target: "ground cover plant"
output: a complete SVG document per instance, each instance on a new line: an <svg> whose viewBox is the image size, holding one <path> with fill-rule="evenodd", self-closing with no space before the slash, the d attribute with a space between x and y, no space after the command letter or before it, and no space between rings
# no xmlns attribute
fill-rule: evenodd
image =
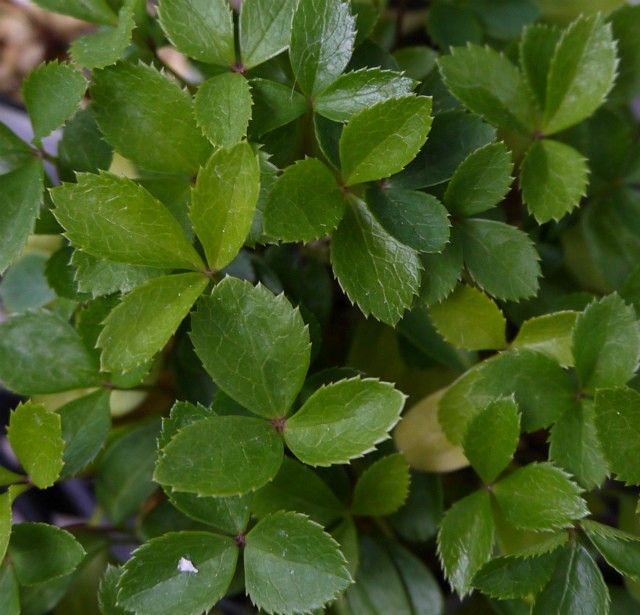
<svg viewBox="0 0 640 615"><path fill-rule="evenodd" d="M444 612L549 615L632 613L640 610L640 522L636 513L640 475L640 326L640 141L632 104L640 92L640 8L611 1L484 0L389 3L373 0L159 0L37 0L38 5L97 25L72 43L67 57L42 64L26 77L21 91L34 131L28 143L0 124L0 301L0 382L19 398L6 427L11 452L0 471L0 611L3 615L269 613L436 615ZM90 511L72 523L11 517L21 497L74 483L92 491ZM62 136L55 153L45 143L55 130Z"/></svg>

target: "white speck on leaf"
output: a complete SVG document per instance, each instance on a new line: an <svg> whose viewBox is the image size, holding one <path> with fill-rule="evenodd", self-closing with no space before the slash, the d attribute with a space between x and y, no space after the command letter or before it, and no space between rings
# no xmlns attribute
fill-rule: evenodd
<svg viewBox="0 0 640 615"><path fill-rule="evenodd" d="M179 572L185 572L197 574L199 571L189 559L184 557L180 557L177 568Z"/></svg>

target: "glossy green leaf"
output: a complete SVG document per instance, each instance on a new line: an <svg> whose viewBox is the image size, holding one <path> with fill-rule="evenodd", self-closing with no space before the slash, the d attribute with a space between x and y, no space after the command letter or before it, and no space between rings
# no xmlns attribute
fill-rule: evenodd
<svg viewBox="0 0 640 615"><path fill-rule="evenodd" d="M271 131L290 123L305 113L307 106L306 99L292 87L278 82L258 78L250 80L251 92L254 104L252 111L252 117L250 125L250 133L259 137Z"/></svg>
<svg viewBox="0 0 640 615"><path fill-rule="evenodd" d="M160 24L169 39L177 49L198 61L231 67L235 62L233 15L227 0L162 0L157 8Z"/></svg>
<svg viewBox="0 0 640 615"><path fill-rule="evenodd" d="M185 615L198 615L210 609L225 594L234 574L238 556L238 549L232 539L205 532L171 532L151 540L135 551L129 561L124 565L119 584L118 605L137 614L153 613L159 615L168 615L179 611Z"/></svg>
<svg viewBox="0 0 640 615"><path fill-rule="evenodd" d="M538 531L551 530L569 526L576 520L584 517L589 513L586 503L580 495L581 490L564 471L549 463L532 463L517 470L496 484L493 489L496 500L507 521L517 528Z"/></svg>
<svg viewBox="0 0 640 615"><path fill-rule="evenodd" d="M345 127L340 140L340 157L345 184L349 186L390 176L402 170L416 155L427 138L431 125L431 100L425 97L407 96L381 102L365 109L354 116Z"/></svg>
<svg viewBox="0 0 640 615"><path fill-rule="evenodd" d="M320 161L314 158L305 158L288 167L277 180L270 192L265 207L265 232L270 236L285 241L309 241L323 237L335 229L343 215L344 209L344 202L342 194L331 171Z"/></svg>
<svg viewBox="0 0 640 615"><path fill-rule="evenodd" d="M0 567L0 610L5 615L21 615L18 584L12 566L7 562Z"/></svg>
<svg viewBox="0 0 640 615"><path fill-rule="evenodd" d="M595 401L596 423L599 439L605 457L609 462L610 468L617 476L619 480L624 481L628 484L640 484L640 468L638 464L638 456L640 452L640 444L635 436L635 432L640 426L640 394L633 389L622 387L615 389L601 389L596 392Z"/></svg>
<svg viewBox="0 0 640 615"><path fill-rule="evenodd" d="M54 213L74 246L96 257L129 264L163 268L202 269L204 264L186 237L180 225L167 208L148 192L130 179L105 173L99 175L84 173L78 175L78 183L64 184L52 190L51 194L56 206Z"/></svg>
<svg viewBox="0 0 640 615"><path fill-rule="evenodd" d="M440 401L439 421L451 443L462 443L468 425L471 419L485 408L487 404L496 399L513 395L522 415L522 427L524 431L535 431L552 424L565 412L573 409L575 402L575 390L572 380L556 361L541 353L526 349L512 352L504 352L486 361L464 374L449 387Z"/></svg>
<svg viewBox="0 0 640 615"><path fill-rule="evenodd" d="M33 311L14 316L0 324L0 379L7 388L21 394L28 395L42 393L52 393L74 389L94 386L99 383L98 368L95 355L86 348L77 332L61 317L51 312L41 311Z"/></svg>
<svg viewBox="0 0 640 615"><path fill-rule="evenodd" d="M472 466L485 483L492 483L505 469L510 462L517 447L520 435L520 418L517 406L513 398L504 398L491 403L480 413L473 418L469 425L464 440L464 451Z"/></svg>
<svg viewBox="0 0 640 615"><path fill-rule="evenodd" d="M267 612L290 614L318 609L335 597L352 582L345 560L336 541L323 531L320 526L301 515L291 512L280 512L263 519L247 534L244 558L246 588L252 602L259 608Z"/></svg>
<svg viewBox="0 0 640 615"><path fill-rule="evenodd" d="M598 300L593 301L577 319L573 332L573 352L576 368L582 388L591 393L598 388L612 387L624 384L631 379L637 367L640 356L640 330L634 310L631 306L627 306L616 293Z"/></svg>
<svg viewBox="0 0 640 615"><path fill-rule="evenodd" d="M455 226L451 228L450 241L440 254L421 254L421 262L424 268L419 298L425 305L430 306L444 300L455 288L462 275L464 267L462 245L459 235Z"/></svg>
<svg viewBox="0 0 640 615"><path fill-rule="evenodd" d="M100 390L68 403L57 410L61 420L62 434L65 445L63 459L64 463L63 472L65 476L75 475L94 459L104 444L111 426L110 401L110 392Z"/></svg>
<svg viewBox="0 0 640 615"><path fill-rule="evenodd" d="M293 16L299 0L284 0L275 3L270 0L247 0L242 3L239 24L239 41L243 67L250 68L259 65L285 50L289 46Z"/></svg>
<svg viewBox="0 0 640 615"><path fill-rule="evenodd" d="M640 539L636 536L590 520L585 520L580 524L589 539L604 558L608 564L627 577L634 580L640 579Z"/></svg>
<svg viewBox="0 0 640 615"><path fill-rule="evenodd" d="M583 546L576 542L562 550L559 555L554 573L550 581L536 599L532 611L532 615L546 615L550 613L567 614L578 613L588 607L590 615L607 615L609 611L609 593L601 572L589 553Z"/></svg>
<svg viewBox="0 0 640 615"><path fill-rule="evenodd" d="M441 302L432 304L429 311L434 327L446 341L460 348L471 350L500 349L506 345L505 331L506 325L506 319L496 304L476 287L460 284L454 292Z"/></svg>
<svg viewBox="0 0 640 615"><path fill-rule="evenodd" d="M521 73L505 56L490 48L470 44L466 47L459 47L452 49L451 54L443 56L439 59L439 66L444 82L448 88L468 109L481 116L494 125L512 130L527 132L533 122L534 114Z"/></svg>
<svg viewBox="0 0 640 615"><path fill-rule="evenodd" d="M579 313L572 311L561 311L532 318L524 322L512 344L512 348L527 348L539 351L555 359L562 366L573 366L572 341L572 333Z"/></svg>
<svg viewBox="0 0 640 615"><path fill-rule="evenodd" d="M587 190L588 180L588 168L586 160L579 152L572 147L556 141L544 139L535 142L526 155L522 163L520 181L523 199L529 211L540 224L561 218L579 205Z"/></svg>
<svg viewBox="0 0 640 615"><path fill-rule="evenodd" d="M154 462L159 425L156 420L139 424L121 434L111 442L100 458L98 466L95 490L98 503L114 524L120 524L136 511L139 507L158 487L152 481Z"/></svg>
<svg viewBox="0 0 640 615"><path fill-rule="evenodd" d="M503 200L510 188L513 178L511 174L513 167L510 153L502 141L484 146L471 154L459 165L449 183L444 198L444 202L452 213L461 216L471 216L482 212L493 207Z"/></svg>
<svg viewBox="0 0 640 615"><path fill-rule="evenodd" d="M579 484L588 489L592 489L601 485L608 474L608 464L604 457L596 429L594 405L592 400L583 400L571 409L566 411L552 427L550 437L549 459L573 475Z"/></svg>
<svg viewBox="0 0 640 615"><path fill-rule="evenodd" d="M0 494L0 557L3 561L7 550L12 530L12 511L13 499L11 491L7 489L4 493ZM2 605L2 588L0 582L0 605ZM0 571L0 579L6 581L3 571Z"/></svg>
<svg viewBox="0 0 640 615"><path fill-rule="evenodd" d="M314 110L321 115L337 122L347 122L357 113L377 103L388 99L401 97L411 94L414 84L413 80L397 72L375 68L370 68L346 73L321 92L314 101Z"/></svg>
<svg viewBox="0 0 640 615"><path fill-rule="evenodd" d="M309 333L298 310L293 308L283 295L275 296L264 286L255 287L244 281L228 277L218 284L210 297L203 298L192 318L192 338L196 352L219 387L234 399L254 413L271 418L286 416L304 381L310 360Z"/></svg>
<svg viewBox="0 0 640 615"><path fill-rule="evenodd" d="M14 525L8 551L17 577L22 585L33 585L64 576L74 571L85 555L84 549L70 533L57 527L43 523L21 523Z"/></svg>
<svg viewBox="0 0 640 615"><path fill-rule="evenodd" d="M333 83L347 66L352 54L355 38L355 19L350 13L350 5L340 0L327 0L320 2L313 0L300 0L294 16L291 35L290 57L296 80L303 92L310 96L320 93Z"/></svg>
<svg viewBox="0 0 640 615"><path fill-rule="evenodd" d="M34 227L43 198L43 185L44 173L42 164L39 160L34 159L10 172L0 176L0 273L4 273L8 266L12 264L21 253Z"/></svg>
<svg viewBox="0 0 640 615"><path fill-rule="evenodd" d="M107 317L97 343L98 347L102 349L101 358L101 365L104 371L130 371L145 363L161 350L186 316L195 302L207 286L209 280L200 273L186 273L177 275L154 278L126 295L116 308ZM157 309L161 304L164 309Z"/></svg>
<svg viewBox="0 0 640 615"><path fill-rule="evenodd" d="M610 24L605 24L601 15L578 18L561 36L550 64L547 86L543 130L546 135L555 133L576 124L590 115L601 105L613 86L617 65L616 48Z"/></svg>
<svg viewBox="0 0 640 615"><path fill-rule="evenodd" d="M558 557L557 551L548 554L532 557L502 556L493 559L483 566L473 579L473 586L485 594L497 599L516 599L538 594L549 581L553 573Z"/></svg>
<svg viewBox="0 0 640 615"><path fill-rule="evenodd" d="M379 459L366 469L364 473L360 476L354 490L351 510L354 515L375 516L385 516L396 512L404 503L408 495L410 482L409 465L401 454L394 454Z"/></svg>
<svg viewBox="0 0 640 615"><path fill-rule="evenodd" d="M559 28L543 23L536 23L526 27L523 31L519 49L520 66L527 84L535 99L537 106L542 112L545 108L547 91L547 83L550 65L561 34Z"/></svg>
<svg viewBox="0 0 640 615"><path fill-rule="evenodd" d="M76 64L91 69L101 68L115 63L121 58L130 44L135 25L134 12L136 0L125 0L120 10L116 27L100 30L75 39L70 46L70 54Z"/></svg>
<svg viewBox="0 0 640 615"><path fill-rule="evenodd" d="M33 484L39 488L46 488L52 486L59 476L63 465L63 454L65 443L62 436L61 421L60 416L46 409L43 405L28 402L21 405L11 413L7 435L13 451Z"/></svg>
<svg viewBox="0 0 640 615"><path fill-rule="evenodd" d="M302 461L310 465L323 466L346 462L374 449L375 445L389 437L388 433L398 420L406 397L390 384L372 379L353 378L326 385L313 393L298 412L286 421L284 432L285 441L293 453Z"/></svg>
<svg viewBox="0 0 640 615"><path fill-rule="evenodd" d="M464 254L464 260L468 271L475 283L489 294L499 299L514 300L529 298L536 294L539 284L538 279L541 274L538 254L529 236L513 226L491 220L469 219L459 224Z"/></svg>
<svg viewBox="0 0 640 615"><path fill-rule="evenodd" d="M365 315L371 314L376 318L388 324L395 324L410 305L419 288L421 268L420 261L416 252L390 235L376 219L362 201L352 199L344 217L333 236L331 247L331 261L334 272L343 290L352 302L356 303Z"/></svg>
<svg viewBox="0 0 640 615"><path fill-rule="evenodd" d="M312 469L286 456L278 473L273 480L255 493L252 499L251 505L252 513L260 519L282 510L294 511L307 515L312 520L325 526L336 520L344 511L344 506L328 486Z"/></svg>
<svg viewBox="0 0 640 615"><path fill-rule="evenodd" d="M169 173L192 175L205 160L211 148L196 124L193 112L193 102L190 94L169 78L154 68L143 64L120 63L94 72L91 90L92 104L98 124L106 140L120 153L145 169Z"/></svg>
<svg viewBox="0 0 640 615"><path fill-rule="evenodd" d="M84 95L87 85L86 80L78 70L68 64L54 61L40 65L25 78L22 88L22 94L31 120L35 141L39 141L66 122L77 110Z"/></svg>
<svg viewBox="0 0 640 615"><path fill-rule="evenodd" d="M109 4L106 0L36 0L36 4L50 11L72 16L78 19L84 20L101 24L112 24L116 21L116 16Z"/></svg>
<svg viewBox="0 0 640 615"><path fill-rule="evenodd" d="M387 232L407 246L424 253L442 252L449 240L450 224L447 211L439 200L432 195L422 192L397 189L380 190L372 187L366 194L368 207Z"/></svg>
<svg viewBox="0 0 640 615"><path fill-rule="evenodd" d="M275 476L282 462L283 450L282 442L276 430L267 421L241 416L221 416L197 421L181 429L164 448L156 466L154 479L161 484L183 492L196 493L202 496L226 496L241 495L264 485Z"/></svg>
<svg viewBox="0 0 640 615"><path fill-rule="evenodd" d="M101 615L128 615L125 610L117 606L118 583L122 573L122 568L108 564L98 587L98 603Z"/></svg>
<svg viewBox="0 0 640 615"><path fill-rule="evenodd" d="M246 135L248 125L251 118L252 104L251 92L248 81L241 75L237 73L229 72L211 78L200 85L195 98L194 107L196 120L203 133L214 145L224 147L232 147L241 141Z"/></svg>
<svg viewBox="0 0 640 615"><path fill-rule="evenodd" d="M446 513L441 523L438 535L438 552L446 577L453 588L459 595L463 596L471 591L473 577L491 557L495 531L489 494L485 491L477 491L459 500Z"/></svg>
<svg viewBox="0 0 640 615"><path fill-rule="evenodd" d="M200 170L192 196L189 213L194 229L204 248L209 266L214 269L221 269L230 263L240 250L250 230L259 194L260 171L257 158L252 149L247 143L240 143L229 149L220 149L215 152L204 167Z"/></svg>

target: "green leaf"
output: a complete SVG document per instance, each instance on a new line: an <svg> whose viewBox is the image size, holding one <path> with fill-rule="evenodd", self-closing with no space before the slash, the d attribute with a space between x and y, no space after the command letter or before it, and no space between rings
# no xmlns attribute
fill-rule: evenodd
<svg viewBox="0 0 640 615"><path fill-rule="evenodd" d="M97 470L96 495L99 505L103 508L108 518L115 524L120 524L137 511L139 507L157 488L152 481L156 443L160 424L155 420L137 425L121 434L111 442L100 458Z"/></svg>
<svg viewBox="0 0 640 615"><path fill-rule="evenodd" d="M314 158L305 158L288 167L276 181L268 196L264 212L265 220L265 231L268 235L280 240L292 242L301 241L306 242L323 237L335 229L343 215L344 205L342 194L331 171L320 161Z"/></svg>
<svg viewBox="0 0 640 615"><path fill-rule="evenodd" d="M446 50L450 47L461 46L469 42L481 42L483 38L483 28L479 19L470 6L456 5L445 2L437 2L429 11L427 15L427 31L430 37L441 49Z"/></svg>
<svg viewBox="0 0 640 615"><path fill-rule="evenodd" d="M22 86L22 93L34 132L34 140L38 142L66 122L77 110L84 95L87 86L87 82L81 73L70 65L56 61L37 66L25 79Z"/></svg>
<svg viewBox="0 0 640 615"><path fill-rule="evenodd" d="M547 427L560 418L562 414L573 409L575 402L575 391L572 380L559 364L546 355L530 350L520 350L511 352L504 352L474 367L449 386L440 402L439 420L449 440L454 444L461 443L471 419L495 399L513 395L522 415L522 429L529 432Z"/></svg>
<svg viewBox="0 0 640 615"><path fill-rule="evenodd" d="M631 306L627 306L616 293L598 300L594 300L577 319L573 332L573 353L577 371L583 391L592 392L599 388L613 387L624 384L631 379L637 367L640 356L640 330L634 310Z"/></svg>
<svg viewBox="0 0 640 615"><path fill-rule="evenodd" d="M568 614L579 613L588 607L589 615L607 615L609 611L609 594L606 584L598 567L586 549L580 543L575 542L560 552L552 578L541 593L537 597L533 606L532 615L547 615L551 613Z"/></svg>
<svg viewBox="0 0 640 615"><path fill-rule="evenodd" d="M152 613L159 615L169 615L177 611L185 615L197 615L210 610L225 593L234 575L238 556L238 549L232 539L205 532L170 532L160 537L152 539L134 552L130 560L124 565L119 584L118 605L137 614Z"/></svg>
<svg viewBox="0 0 640 615"><path fill-rule="evenodd" d="M214 145L224 147L232 147L241 141L246 135L251 115L252 102L251 93L248 81L241 74L229 72L211 78L200 85L195 98L195 114L196 120L203 133Z"/></svg>
<svg viewBox="0 0 640 615"><path fill-rule="evenodd" d="M429 254L421 255L421 262L424 268L420 293L420 299L425 305L430 306L443 300L454 290L463 273L463 256L462 245L457 230L454 225L451 229L450 241L442 252L438 254Z"/></svg>
<svg viewBox="0 0 640 615"><path fill-rule="evenodd" d="M447 187L444 198L445 204L452 213L462 216L471 216L490 209L502 201L508 192L513 180L511 173L513 169L510 152L502 142L487 145L470 154L457 168Z"/></svg>
<svg viewBox="0 0 640 615"><path fill-rule="evenodd" d="M122 57L131 42L132 34L135 27L134 11L137 0L125 0L119 12L117 27L109 28L77 38L71 43L69 51L74 62L80 66L92 69L101 68L115 63Z"/></svg>
<svg viewBox="0 0 640 615"><path fill-rule="evenodd" d="M21 615L19 596L19 591L18 584L12 566L6 561L0 568L0 611L5 615Z"/></svg>
<svg viewBox="0 0 640 615"><path fill-rule="evenodd" d="M571 409L566 411L552 427L550 437L549 459L572 474L581 485L588 489L592 489L601 485L607 476L608 472L608 465L604 457L596 429L594 405L591 400L583 400Z"/></svg>
<svg viewBox="0 0 640 615"><path fill-rule="evenodd" d="M457 47L452 49L450 55L441 56L438 63L444 82L450 91L470 110L486 119L490 123L503 128L524 132L528 132L533 122L534 114L521 73L505 56L490 48L470 44L466 47Z"/></svg>
<svg viewBox="0 0 640 615"><path fill-rule="evenodd" d="M517 300L533 297L537 292L539 284L538 279L541 275L538 252L527 234L513 226L492 220L468 219L459 224L463 246L465 264L474 282L489 294L499 299L508 300Z"/></svg>
<svg viewBox="0 0 640 615"><path fill-rule="evenodd" d="M490 403L485 409L474 417L470 423L464 439L464 451L472 466L485 483L492 483L505 469L511 461L517 447L520 436L520 418L517 406L513 398L504 398Z"/></svg>
<svg viewBox="0 0 640 615"><path fill-rule="evenodd" d="M217 416L192 423L180 430L164 448L156 466L154 481L176 490L206 496L227 496L240 495L257 489L271 480L276 474L282 462L283 452L282 441L275 428L266 421L242 416Z"/></svg>
<svg viewBox="0 0 640 615"><path fill-rule="evenodd" d="M348 586L352 581L343 556L336 541L323 531L321 526L296 513L290 512L280 512L263 519L247 534L244 558L246 589L253 603L263 611L281 613L286 615L320 608Z"/></svg>
<svg viewBox="0 0 640 615"><path fill-rule="evenodd" d="M490 496L486 491L477 491L456 502L446 513L441 523L438 535L438 554L446 576L453 589L462 597L471 591L473 577L491 557L495 530L492 516Z"/></svg>
<svg viewBox="0 0 640 615"><path fill-rule="evenodd" d="M640 25L640 10L637 6L623 5L611 15L610 21L612 26L613 36L617 43L618 54L620 61L612 97L616 101L629 101L636 97L640 91L640 46L636 35L637 29Z"/></svg>
<svg viewBox="0 0 640 615"><path fill-rule="evenodd" d="M220 149L215 152L204 167L200 170L192 196L189 213L194 229L204 248L209 266L214 269L222 269L234 259L242 246L250 230L259 194L260 184L260 172L257 158L251 147L246 143L240 143L229 149Z"/></svg>
<svg viewBox="0 0 640 615"><path fill-rule="evenodd" d="M251 504L252 513L259 518L284 510L294 511L307 515L312 520L324 526L328 525L344 513L344 507L324 481L312 470L306 466L286 456L278 473L274 479L254 494Z"/></svg>
<svg viewBox="0 0 640 615"><path fill-rule="evenodd" d="M300 0L293 19L291 35L290 57L293 70L301 90L309 96L315 96L334 83L346 67L352 55L356 33L355 28L355 19L350 13L350 4L340 0L327 0L320 2L313 0Z"/></svg>
<svg viewBox="0 0 640 615"><path fill-rule="evenodd" d="M60 416L62 431L65 446L63 458L64 463L63 474L67 476L76 474L94 459L104 444L111 426L110 401L110 392L100 390L68 403L56 411Z"/></svg>
<svg viewBox="0 0 640 615"><path fill-rule="evenodd" d="M27 241L28 237L33 231L35 223L43 198L43 185L44 171L41 161L33 159L17 169L0 176L0 273L4 273L8 266L12 264L21 253Z"/></svg>
<svg viewBox="0 0 640 615"><path fill-rule="evenodd" d="M309 334L298 309L294 309L283 295L275 296L264 286L254 287L246 281L228 277L216 286L210 297L203 298L192 318L192 338L196 352L218 386L240 404L255 413L270 418L281 417L287 414L304 381L310 359Z"/></svg>
<svg viewBox="0 0 640 615"><path fill-rule="evenodd" d="M33 160L33 155L32 150L27 143L18 136L6 125L0 122L0 173L5 174L22 166L26 163Z"/></svg>
<svg viewBox="0 0 640 615"><path fill-rule="evenodd" d="M22 585L33 585L65 576L74 571L85 556L85 552L83 548L70 533L55 526L43 523L21 523L14 525L8 550L17 578Z"/></svg>
<svg viewBox="0 0 640 615"><path fill-rule="evenodd" d="M292 21L299 0L284 0L275 3L270 0L247 0L242 3L239 24L239 39L242 61L242 65L246 68L251 68L263 63L288 48L290 42Z"/></svg>
<svg viewBox="0 0 640 615"><path fill-rule="evenodd" d="M125 610L117 606L117 601L118 585L122 572L122 568L108 564L98 587L98 603L101 615L128 615Z"/></svg>
<svg viewBox="0 0 640 615"><path fill-rule="evenodd" d="M106 0L36 0L36 4L48 10L91 22L110 25L116 22L116 16L109 4Z"/></svg>
<svg viewBox="0 0 640 615"><path fill-rule="evenodd" d="M506 319L496 304L488 297L475 287L460 284L453 293L441 302L431 305L429 312L435 328L446 341L460 348L471 350L503 349L506 344L505 330L506 326Z"/></svg>
<svg viewBox="0 0 640 615"><path fill-rule="evenodd" d="M424 188L440 184L450 179L456 169L470 154L495 140L496 130L477 116L459 109L436 113L427 142L415 159L399 174L392 179L392 185L412 189Z"/></svg>
<svg viewBox="0 0 640 615"><path fill-rule="evenodd" d="M550 64L547 86L543 130L546 135L561 131L589 117L604 101L614 84L617 63L616 48L610 24L605 24L602 15L577 18L561 36Z"/></svg>
<svg viewBox="0 0 640 615"><path fill-rule="evenodd" d="M37 487L42 489L52 486L60 475L63 464L63 454L65 443L62 437L61 422L60 416L53 412L46 409L43 405L28 402L18 406L11 414L7 434L12 449L33 484Z"/></svg>
<svg viewBox="0 0 640 615"><path fill-rule="evenodd" d="M79 291L83 293L90 293L94 298L117 293L126 293L143 284L154 277L158 277L165 273L162 269L132 265L97 258L77 249L72 255L71 264L75 271L75 280Z"/></svg>
<svg viewBox="0 0 640 615"><path fill-rule="evenodd" d="M149 360L162 349L189 312L191 308L208 284L208 279L201 274L195 272L154 278L126 295L114 310L108 315L96 345L102 349L101 364L103 370L125 372L133 370ZM161 304L164 309L157 309Z"/></svg>
<svg viewBox="0 0 640 615"><path fill-rule="evenodd" d="M526 154L521 167L520 183L524 201L529 211L540 224L561 218L579 205L582 199L586 195L588 183L588 168L586 159L571 146L553 140L544 139L535 142Z"/></svg>
<svg viewBox="0 0 640 615"><path fill-rule="evenodd" d="M532 318L524 322L512 344L512 348L527 348L539 351L551 357L564 367L573 365L573 356L571 347L573 330L578 316L576 311L561 311Z"/></svg>
<svg viewBox="0 0 640 615"><path fill-rule="evenodd" d="M405 96L384 101L367 108L354 116L345 127L340 140L340 157L344 181L347 186L384 178L399 172L414 158L427 138L432 122L431 112L432 104L430 98L419 96Z"/></svg>
<svg viewBox="0 0 640 615"><path fill-rule="evenodd" d="M0 494L0 559L4 560L9 542L12 529L12 511L13 499L11 491L7 489L4 493ZM0 587L0 605L2 605L2 601L1 584ZM2 572L0 570L0 578L4 580Z"/></svg>
<svg viewBox="0 0 640 615"><path fill-rule="evenodd" d="M351 511L353 515L376 516L385 516L396 512L404 503L408 495L410 482L409 465L402 455L398 453L379 459L366 469L359 478L354 489Z"/></svg>
<svg viewBox="0 0 640 615"><path fill-rule="evenodd" d="M543 531L569 527L576 520L585 517L589 512L586 503L580 495L581 490L564 471L549 463L532 463L517 470L496 484L493 489L496 500L507 521L516 528L537 531Z"/></svg>
<svg viewBox="0 0 640 615"><path fill-rule="evenodd" d="M419 288L421 268L420 261L415 251L388 234L367 208L362 201L353 199L347 208L344 217L333 236L331 246L331 264L340 285L351 301L356 303L366 317L370 314L388 324L395 324L410 305Z"/></svg>
<svg viewBox="0 0 640 615"><path fill-rule="evenodd" d="M558 552L554 552L534 557L502 556L493 559L483 566L473 579L473 586L485 594L500 600L526 598L530 595L537 595L549 581L553 573L558 557Z"/></svg>
<svg viewBox="0 0 640 615"><path fill-rule="evenodd" d="M163 268L192 269L201 270L204 264L185 236L181 226L165 206L147 191L128 178L105 173L99 175L84 173L77 175L78 183L64 184L50 191L55 204L55 216L65 229L66 235L76 247L96 257L129 264Z"/></svg>
<svg viewBox="0 0 640 615"><path fill-rule="evenodd" d="M142 64L121 63L94 72L91 90L92 104L98 124L105 138L119 153L146 169L160 172L192 175L208 156L211 147L196 124L193 112L193 102L190 94L169 78L152 67Z"/></svg>
<svg viewBox="0 0 640 615"><path fill-rule="evenodd" d="M375 445L389 437L388 432L397 423L406 397L391 384L372 379L353 378L326 385L315 391L294 416L287 420L284 429L285 441L293 453L303 462L315 466L326 466L339 463L345 463L352 458L361 456L374 449Z"/></svg>
<svg viewBox="0 0 640 615"><path fill-rule="evenodd" d="M251 134L260 137L266 133L281 127L293 121L305 113L307 109L306 99L298 92L290 86L273 81L258 78L250 80L251 92L254 104L252 111L252 117L249 129Z"/></svg>
<svg viewBox="0 0 640 615"><path fill-rule="evenodd" d="M76 331L61 317L51 312L41 311L33 311L17 315L0 324L0 379L9 390L25 395L44 393L52 393L74 389L96 386L99 382L98 368L95 356L84 345Z"/></svg>
<svg viewBox="0 0 640 615"><path fill-rule="evenodd" d="M596 423L599 439L605 456L609 462L611 470L616 474L619 480L624 481L628 484L640 484L640 467L638 463L638 456L640 452L640 443L635 435L637 429L640 429L640 393L632 389L624 387L615 389L603 389L596 391L595 401Z"/></svg>
<svg viewBox="0 0 640 615"><path fill-rule="evenodd" d="M523 31L519 49L520 66L527 84L535 99L537 107L542 111L546 108L547 83L550 65L561 34L559 29L544 23L535 23L527 26Z"/></svg>
<svg viewBox="0 0 640 615"><path fill-rule="evenodd" d="M202 62L231 67L235 62L233 15L227 0L161 0L158 7L158 15L161 26L167 37L178 50L195 59Z"/></svg>
<svg viewBox="0 0 640 615"><path fill-rule="evenodd" d="M314 102L314 111L331 120L338 122L347 122L356 114L373 105L391 98L398 98L411 94L414 84L413 80L394 71L384 70L380 68L369 68L346 73L340 76L328 87L318 94Z"/></svg>
<svg viewBox="0 0 640 615"><path fill-rule="evenodd" d="M581 526L592 543L609 564L619 572L632 580L637 581L640 577L640 538L636 536L590 520L581 521Z"/></svg>
<svg viewBox="0 0 640 615"><path fill-rule="evenodd" d="M387 232L407 246L421 252L429 253L440 252L444 249L449 240L450 224L447 211L439 200L434 196L423 192L395 189L380 190L372 186L368 191L366 196L368 205L370 210Z"/></svg>

